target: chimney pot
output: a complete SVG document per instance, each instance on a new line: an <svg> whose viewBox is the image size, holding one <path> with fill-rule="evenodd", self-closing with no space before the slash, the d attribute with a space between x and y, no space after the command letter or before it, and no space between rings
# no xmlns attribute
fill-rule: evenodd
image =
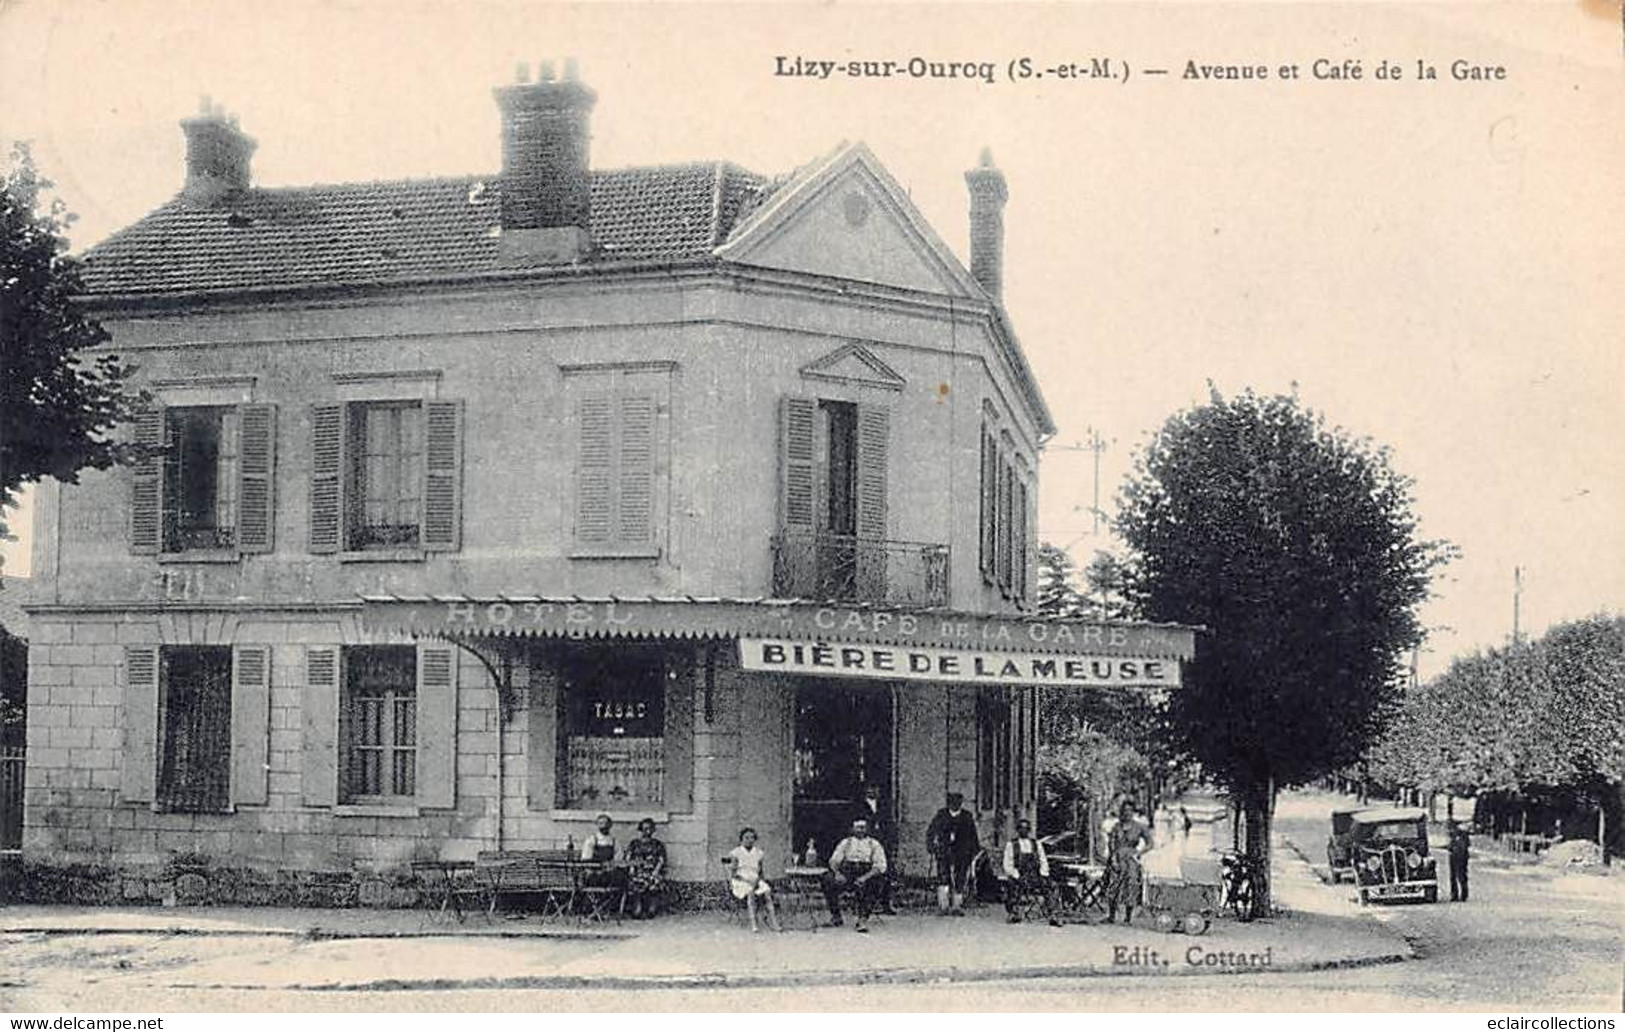
<svg viewBox="0 0 1625 1032"><path fill-rule="evenodd" d="M538 82L549 82L553 81L555 76L554 69L554 63L550 60L545 60L540 63L539 67Z"/></svg>
<svg viewBox="0 0 1625 1032"><path fill-rule="evenodd" d="M983 147L977 168L965 173L970 199L970 270L973 277L993 299L1002 300L1003 209L1009 194L1004 174L994 164L990 148Z"/></svg>

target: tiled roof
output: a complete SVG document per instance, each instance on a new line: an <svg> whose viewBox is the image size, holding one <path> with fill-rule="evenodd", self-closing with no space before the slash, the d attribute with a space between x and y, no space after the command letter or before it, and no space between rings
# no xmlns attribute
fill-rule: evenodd
<svg viewBox="0 0 1625 1032"><path fill-rule="evenodd" d="M85 253L83 280L88 295L141 295L421 280L498 270L499 177L469 177L251 189L210 205L196 206L177 197ZM705 258L773 188L775 182L725 163L593 171L591 180L592 236L598 249L593 262L686 261Z"/></svg>

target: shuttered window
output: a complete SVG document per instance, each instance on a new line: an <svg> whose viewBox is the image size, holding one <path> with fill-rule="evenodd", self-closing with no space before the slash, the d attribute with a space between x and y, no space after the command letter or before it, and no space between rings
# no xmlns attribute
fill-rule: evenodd
<svg viewBox="0 0 1625 1032"><path fill-rule="evenodd" d="M577 439L574 534L577 551L592 554L646 554L656 549L657 461L659 444L657 396L633 390L593 390L578 396L575 411Z"/></svg>
<svg viewBox="0 0 1625 1032"><path fill-rule="evenodd" d="M161 656L162 703L160 711L161 739L156 797L159 808L170 812L213 813L229 811L232 737L232 651L228 646L164 647Z"/></svg>
<svg viewBox="0 0 1625 1032"><path fill-rule="evenodd" d="M461 548L462 405L460 401L411 401L324 403L313 406L309 549L313 553L395 549L445 551Z"/></svg>
<svg viewBox="0 0 1625 1032"><path fill-rule="evenodd" d="M144 410L135 420L136 441L146 450L133 469L131 508L131 550L137 554L207 552L266 553L274 548L275 407L268 404L177 406Z"/></svg>
<svg viewBox="0 0 1625 1032"><path fill-rule="evenodd" d="M349 647L344 654L345 688L340 720L340 732L344 750L341 802L391 801L415 796L418 782L417 757L417 675L416 650L410 646Z"/></svg>
<svg viewBox="0 0 1625 1032"><path fill-rule="evenodd" d="M990 428L984 426L981 435L980 464L980 534L979 545L980 567L987 582L994 583L996 579L997 531L997 474L999 459L999 452L997 440Z"/></svg>

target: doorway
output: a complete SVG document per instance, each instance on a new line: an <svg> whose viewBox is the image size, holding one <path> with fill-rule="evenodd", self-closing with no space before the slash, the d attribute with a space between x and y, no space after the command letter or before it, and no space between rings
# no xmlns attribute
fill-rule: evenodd
<svg viewBox="0 0 1625 1032"><path fill-rule="evenodd" d="M834 680L806 680L799 683L795 689L794 762L792 805L792 841L799 856L812 840L820 858L827 858L838 841L845 836L863 798L865 785L878 785L888 806L893 797L894 697L891 685L847 685Z"/></svg>

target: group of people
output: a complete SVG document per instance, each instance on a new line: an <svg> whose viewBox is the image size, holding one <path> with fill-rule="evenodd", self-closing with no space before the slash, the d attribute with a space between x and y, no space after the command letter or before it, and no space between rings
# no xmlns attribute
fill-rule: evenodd
<svg viewBox="0 0 1625 1032"><path fill-rule="evenodd" d="M854 930L866 933L873 913L894 913L890 889L888 843L894 848L893 828L878 787L869 786L850 823L849 830L821 865L813 842L794 861L820 873L820 883L833 927L845 925L844 905L849 901L855 909ZM619 851L609 815L599 814L594 831L581 842L579 858L606 866L595 878L624 880L631 917L638 919L654 917L659 911L667 862L665 845L655 836L656 822L646 817L638 823L638 836ZM954 791L928 825L925 841L936 870L938 913L945 916L962 916L975 862L982 848L973 814L965 808L963 795ZM1021 921L1024 900L1037 898L1050 925L1061 925L1048 856L1027 819L1018 819L1013 837L1004 845L1001 864L1007 917L1012 924ZM1129 923L1142 892L1141 853L1152 845L1148 826L1136 817L1132 805L1125 801L1107 831L1108 854L1105 886L1106 922L1115 923L1119 909ZM725 857L730 894L746 906L752 931L758 931L763 917L773 930L782 929L765 869L766 856L754 827L740 830L737 846Z"/></svg>
<svg viewBox="0 0 1625 1032"><path fill-rule="evenodd" d="M579 859L604 865L605 870L588 877L602 884L619 884L624 880L628 908L633 919L652 919L659 911L667 862L665 845L655 836L656 824L651 818L644 818L637 824L638 836L626 844L624 851L618 849L613 833L613 820L606 814L599 814L595 820L595 830L580 843ZM610 867L618 861L620 866Z"/></svg>

